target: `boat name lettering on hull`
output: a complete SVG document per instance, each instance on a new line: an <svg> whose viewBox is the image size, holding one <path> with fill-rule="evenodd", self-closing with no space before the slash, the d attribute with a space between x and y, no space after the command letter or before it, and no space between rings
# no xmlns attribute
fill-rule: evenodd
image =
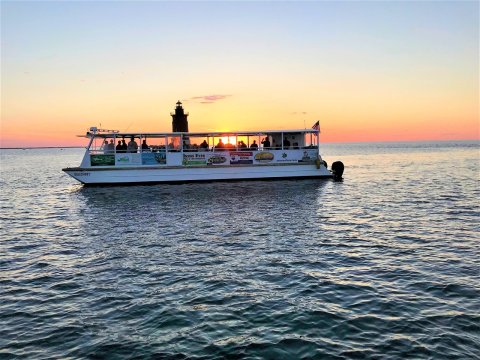
<svg viewBox="0 0 480 360"><path fill-rule="evenodd" d="M90 172L74 172L73 175L76 176L90 176Z"/></svg>

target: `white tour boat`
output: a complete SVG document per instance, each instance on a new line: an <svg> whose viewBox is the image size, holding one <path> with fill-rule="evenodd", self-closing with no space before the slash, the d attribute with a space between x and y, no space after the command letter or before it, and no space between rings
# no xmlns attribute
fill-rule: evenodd
<svg viewBox="0 0 480 360"><path fill-rule="evenodd" d="M334 163L333 172L328 170L319 153L319 134L318 123L312 129L294 130L217 132L188 133L187 113L183 110L181 102L177 102L177 106L172 116L173 133L120 132L113 130L103 130L92 126L85 136L90 139L80 166L62 170L83 184L113 184L164 183L227 180L298 178L341 178L344 166L339 162Z"/></svg>

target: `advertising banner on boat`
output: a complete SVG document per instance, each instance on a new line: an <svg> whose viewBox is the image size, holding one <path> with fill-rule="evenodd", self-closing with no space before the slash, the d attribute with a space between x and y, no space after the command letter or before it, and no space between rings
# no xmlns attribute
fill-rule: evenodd
<svg viewBox="0 0 480 360"><path fill-rule="evenodd" d="M230 164L253 164L253 152L245 151L241 151L237 152L230 152Z"/></svg>
<svg viewBox="0 0 480 360"><path fill-rule="evenodd" d="M298 151L294 152L284 151L280 151L277 155L275 161L275 163L298 163L300 158L301 158L301 154Z"/></svg>
<svg viewBox="0 0 480 360"><path fill-rule="evenodd" d="M111 166L115 165L115 158L113 154L109 155L103 154L92 154L94 155L90 155L90 160L91 166Z"/></svg>
<svg viewBox="0 0 480 360"><path fill-rule="evenodd" d="M230 158L230 154L227 152L215 152L213 153L209 153L207 156L207 165L225 165L229 164Z"/></svg>
<svg viewBox="0 0 480 360"><path fill-rule="evenodd" d="M206 165L207 163L207 154L206 154L202 152L196 153L198 152L193 152L189 153L184 153L183 155L183 159L182 164L185 166L197 166Z"/></svg>
<svg viewBox="0 0 480 360"><path fill-rule="evenodd" d="M191 166L214 165L224 165L229 164L230 158L230 154L227 152L215 152L211 153L205 152L187 152L183 154L183 159L182 164L185 166Z"/></svg>
<svg viewBox="0 0 480 360"><path fill-rule="evenodd" d="M311 163L317 159L318 149L305 149L303 150L280 150L262 151L255 154L254 159L254 164L282 163L288 164L289 163Z"/></svg>
<svg viewBox="0 0 480 360"><path fill-rule="evenodd" d="M118 153L116 154L115 155L115 165L119 166L132 165L140 165L142 164L142 160L141 155L143 154L135 153Z"/></svg>
<svg viewBox="0 0 480 360"><path fill-rule="evenodd" d="M275 163L293 163L306 162L310 162L314 161L317 157L316 150L312 149L305 150L291 150L279 151L276 157Z"/></svg>
<svg viewBox="0 0 480 360"><path fill-rule="evenodd" d="M166 163L166 153L164 152L157 152L153 153L145 152L141 154L142 156L142 165L165 165Z"/></svg>
<svg viewBox="0 0 480 360"><path fill-rule="evenodd" d="M183 153L182 164L185 166L223 165L254 164L278 164L282 163L286 164L301 163L312 163L317 159L318 149L298 149L290 150L276 150L253 152L255 151L205 152L187 152ZM153 154L144 154L144 156L149 156L148 164L153 164ZM145 159L142 164L147 164Z"/></svg>
<svg viewBox="0 0 480 360"><path fill-rule="evenodd" d="M314 161L318 158L318 149L307 149L303 151L301 159L298 160L299 163L303 163L302 162L306 163L310 163Z"/></svg>
<svg viewBox="0 0 480 360"><path fill-rule="evenodd" d="M262 151L257 153L254 158L256 164L257 163L261 164L265 163L269 163L271 162L275 159L275 155L273 153L273 152L266 151Z"/></svg>

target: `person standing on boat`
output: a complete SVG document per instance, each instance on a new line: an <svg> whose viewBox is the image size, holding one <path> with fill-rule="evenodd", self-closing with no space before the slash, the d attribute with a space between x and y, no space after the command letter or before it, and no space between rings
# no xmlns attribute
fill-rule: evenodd
<svg viewBox="0 0 480 360"><path fill-rule="evenodd" d="M136 153L138 149L138 145L135 141L134 137L132 136L130 141L127 146L127 152L130 153Z"/></svg>
<svg viewBox="0 0 480 360"><path fill-rule="evenodd" d="M269 139L267 135L263 141L262 140L263 148L266 149L270 148L271 145Z"/></svg>

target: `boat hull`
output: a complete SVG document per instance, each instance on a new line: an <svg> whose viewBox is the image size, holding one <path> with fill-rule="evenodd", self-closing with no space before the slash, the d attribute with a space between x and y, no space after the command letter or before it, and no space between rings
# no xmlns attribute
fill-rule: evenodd
<svg viewBox="0 0 480 360"><path fill-rule="evenodd" d="M188 182L211 181L247 180L270 179L301 178L331 178L332 174L322 164L319 169L314 165L271 165L267 166L230 166L222 167L218 166L198 167L157 167L113 168L102 167L90 168L66 168L62 170L80 182L87 185L135 184L144 183L181 183Z"/></svg>

